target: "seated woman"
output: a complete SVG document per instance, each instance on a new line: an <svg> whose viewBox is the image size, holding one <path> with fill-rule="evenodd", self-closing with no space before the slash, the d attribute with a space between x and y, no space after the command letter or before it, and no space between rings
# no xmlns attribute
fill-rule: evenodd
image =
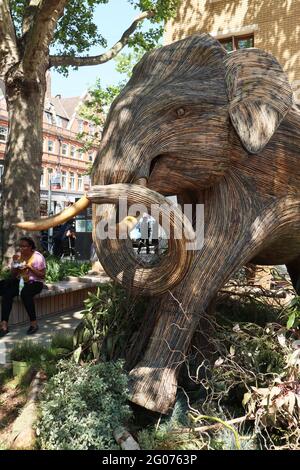
<svg viewBox="0 0 300 470"><path fill-rule="evenodd" d="M30 326L26 334L35 334L38 330L36 318L35 306L33 297L41 292L43 288L43 283L45 279L46 263L44 256L36 250L34 241L28 237L22 237L19 242L20 252L15 254L11 265L11 270L12 278L0 281L0 296L2 296L2 326L0 330L0 337L4 336L9 332L8 325L9 316L11 311L14 297L20 294L22 300L30 320Z"/></svg>

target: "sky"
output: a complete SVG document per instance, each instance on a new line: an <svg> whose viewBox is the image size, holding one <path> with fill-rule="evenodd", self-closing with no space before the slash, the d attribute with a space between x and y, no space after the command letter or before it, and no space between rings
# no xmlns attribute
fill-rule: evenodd
<svg viewBox="0 0 300 470"><path fill-rule="evenodd" d="M123 78L115 69L115 61L112 60L104 64L96 66L81 67L76 71L69 68L69 75L67 78L51 69L52 93L53 96L60 94L64 97L81 96L89 87L94 85L97 78L100 78L102 86L106 86L112 84L116 84ZM96 55L100 54L111 47L118 41L123 33L130 25L139 12L130 5L127 0L110 0L107 5L99 5L96 10L95 20L99 25L100 32L106 39L108 44L107 49L100 48L91 48L91 55ZM122 52L128 52L129 48L124 48Z"/></svg>

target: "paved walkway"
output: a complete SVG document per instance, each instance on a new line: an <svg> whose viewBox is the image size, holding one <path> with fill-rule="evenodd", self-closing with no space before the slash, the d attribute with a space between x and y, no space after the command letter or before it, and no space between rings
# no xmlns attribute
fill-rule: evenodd
<svg viewBox="0 0 300 470"><path fill-rule="evenodd" d="M10 363L10 352L16 343L25 339L27 339L44 344L49 344L53 335L59 332L73 332L77 325L80 321L82 316L80 310L72 311L39 319L39 331L34 335L27 335L26 332L29 326L29 322L28 324L17 325L10 328L9 334L2 338L0 338L0 365L4 365Z"/></svg>

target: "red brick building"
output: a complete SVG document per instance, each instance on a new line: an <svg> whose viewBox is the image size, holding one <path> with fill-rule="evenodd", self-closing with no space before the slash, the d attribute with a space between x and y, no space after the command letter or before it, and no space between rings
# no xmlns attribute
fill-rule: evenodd
<svg viewBox="0 0 300 470"><path fill-rule="evenodd" d="M48 88L45 100L43 130L43 149L40 190L41 202L41 212L46 215L48 211L58 212L71 202L82 196L85 190L89 189L90 179L86 174L90 165L95 159L97 149L96 145L85 152L83 142L79 140L78 134L84 132L92 136L99 131L92 122L85 120L80 116L79 111L88 93L80 97L64 98L59 95L52 97L50 82L48 78ZM5 100L0 88L0 182L2 177L5 163L4 157L8 130L8 120ZM50 180L52 184L50 192Z"/></svg>

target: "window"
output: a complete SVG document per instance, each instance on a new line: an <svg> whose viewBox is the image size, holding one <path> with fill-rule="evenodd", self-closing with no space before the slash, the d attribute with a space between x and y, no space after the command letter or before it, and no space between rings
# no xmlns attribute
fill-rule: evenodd
<svg viewBox="0 0 300 470"><path fill-rule="evenodd" d="M67 156L68 152L68 145L64 143L65 144L62 144L61 152L63 156Z"/></svg>
<svg viewBox="0 0 300 470"><path fill-rule="evenodd" d="M70 189L73 190L75 189L75 178L74 173L70 173Z"/></svg>
<svg viewBox="0 0 300 470"><path fill-rule="evenodd" d="M46 114L46 119L49 124L52 124L53 120L52 114L48 112L44 113Z"/></svg>
<svg viewBox="0 0 300 470"><path fill-rule="evenodd" d="M83 124L83 120L78 120L78 130L79 132L83 132L84 129Z"/></svg>
<svg viewBox="0 0 300 470"><path fill-rule="evenodd" d="M77 152L77 157L81 160L85 159L84 158L84 154L83 149L78 149Z"/></svg>
<svg viewBox="0 0 300 470"><path fill-rule="evenodd" d="M41 173L40 186L43 187L45 186L45 180L44 169L43 167Z"/></svg>
<svg viewBox="0 0 300 470"><path fill-rule="evenodd" d="M5 142L6 142L7 138L8 128L6 127L0 126L0 141Z"/></svg>
<svg viewBox="0 0 300 470"><path fill-rule="evenodd" d="M93 123L89 123L89 133L90 135L94 135L95 133L95 125Z"/></svg>
<svg viewBox="0 0 300 470"><path fill-rule="evenodd" d="M62 121L61 117L56 115L56 124L58 127L62 127Z"/></svg>
<svg viewBox="0 0 300 470"><path fill-rule="evenodd" d="M48 152L49 152L53 153L54 151L54 142L52 140L48 140Z"/></svg>
<svg viewBox="0 0 300 470"><path fill-rule="evenodd" d="M48 187L50 187L51 183L51 181L53 170L50 168L48 168Z"/></svg>
<svg viewBox="0 0 300 470"><path fill-rule="evenodd" d="M62 187L63 189L67 189L67 173L64 171L61 172L61 177Z"/></svg>
<svg viewBox="0 0 300 470"><path fill-rule="evenodd" d="M70 153L71 157L75 157L76 150L75 146L71 146L70 151Z"/></svg>
<svg viewBox="0 0 300 470"><path fill-rule="evenodd" d="M78 175L78 191L82 191L83 189L83 179L82 175Z"/></svg>
<svg viewBox="0 0 300 470"><path fill-rule="evenodd" d="M233 36L226 38L219 39L219 41L224 48L225 48L227 52L230 52L234 50L239 49L254 47L254 34L247 34L249 35Z"/></svg>
<svg viewBox="0 0 300 470"><path fill-rule="evenodd" d="M83 175L84 190L89 190L91 185L91 181L89 175L85 175L84 177Z"/></svg>
<svg viewBox="0 0 300 470"><path fill-rule="evenodd" d="M2 179L4 171L4 165L0 165L0 182L2 182Z"/></svg>
<svg viewBox="0 0 300 470"><path fill-rule="evenodd" d="M93 162L93 154L91 153L90 152L88 156L89 162Z"/></svg>

